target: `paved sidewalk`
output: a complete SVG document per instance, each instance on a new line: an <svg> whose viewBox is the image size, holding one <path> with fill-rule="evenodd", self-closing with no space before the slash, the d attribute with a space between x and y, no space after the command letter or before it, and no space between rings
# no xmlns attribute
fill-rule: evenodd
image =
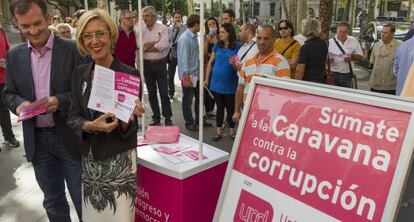
<svg viewBox="0 0 414 222"><path fill-rule="evenodd" d="M33 168L31 163L27 162L23 146L23 138L21 124L17 122L17 117L12 114L12 120L13 130L16 136L16 139L20 141L21 146L17 148L11 148L2 146L2 152L0 152L0 179L1 183L0 190L0 222L47 222L48 220L45 211L42 206L43 195L35 179ZM71 210L73 221L78 221L77 218L76 213L71 202L69 195L67 191L67 197L71 206ZM3 138L1 136L1 143L3 142Z"/></svg>

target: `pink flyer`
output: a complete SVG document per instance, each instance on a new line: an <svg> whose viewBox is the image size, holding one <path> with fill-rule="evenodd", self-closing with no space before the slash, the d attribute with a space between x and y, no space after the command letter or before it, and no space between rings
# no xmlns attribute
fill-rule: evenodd
<svg viewBox="0 0 414 222"><path fill-rule="evenodd" d="M140 78L136 76L125 73L117 72L115 74L115 92L114 90L115 96L115 115L124 122L128 122L130 118L135 107L135 100L138 98L140 90Z"/></svg>
<svg viewBox="0 0 414 222"><path fill-rule="evenodd" d="M30 119L36 116L47 112L47 108L43 107L40 106L48 102L48 98L47 97L43 97L43 98L29 104L30 105L25 106L22 108L18 118L18 121L23 121L29 119Z"/></svg>

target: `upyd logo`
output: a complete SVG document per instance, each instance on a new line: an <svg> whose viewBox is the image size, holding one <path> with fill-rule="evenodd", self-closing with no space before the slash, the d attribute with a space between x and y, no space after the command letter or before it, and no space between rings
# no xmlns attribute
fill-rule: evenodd
<svg viewBox="0 0 414 222"><path fill-rule="evenodd" d="M240 196L234 216L233 222L271 222L273 218L273 207L269 203L258 197L242 189Z"/></svg>

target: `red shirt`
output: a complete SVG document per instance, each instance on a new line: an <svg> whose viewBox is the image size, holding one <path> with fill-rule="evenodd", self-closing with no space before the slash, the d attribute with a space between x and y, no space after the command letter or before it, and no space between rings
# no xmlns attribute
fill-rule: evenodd
<svg viewBox="0 0 414 222"><path fill-rule="evenodd" d="M129 33L129 36L120 26L119 31L119 37L114 49L114 52L117 58L123 63L134 68L135 68L135 52L137 48L136 41L136 39L134 31L132 29Z"/></svg>
<svg viewBox="0 0 414 222"><path fill-rule="evenodd" d="M0 59L5 58L6 56L6 54L9 49L9 44L7 39L6 34L1 28L0 30ZM0 84L3 85L4 85L5 81L5 69L1 67L0 68Z"/></svg>

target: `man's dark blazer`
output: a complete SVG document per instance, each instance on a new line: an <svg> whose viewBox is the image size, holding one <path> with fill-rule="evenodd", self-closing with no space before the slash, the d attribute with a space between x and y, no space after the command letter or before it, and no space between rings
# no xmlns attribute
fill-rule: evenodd
<svg viewBox="0 0 414 222"><path fill-rule="evenodd" d="M119 126L109 133L103 132L87 133L82 130L85 121L91 121L103 114L95 110L93 115L87 107L92 87L91 73L94 68L94 62L76 67L72 83L71 107L69 113L68 124L75 134L77 138L78 146L84 155L88 153L90 149L95 160L105 160L118 154L126 151L135 148L137 144L137 137L138 123L136 118L130 122L128 128L124 131ZM139 76L139 72L136 70L122 63L115 57L110 67L109 68L117 72L121 72ZM142 90L140 94L142 96Z"/></svg>
<svg viewBox="0 0 414 222"><path fill-rule="evenodd" d="M78 52L74 41L65 39L55 36L53 44L52 52L50 76L50 96L56 96L59 102L57 111L53 115L56 131L61 140L73 154L80 154L74 151L74 147L71 141L73 138L70 130L66 123L70 104L71 82L73 69L80 63L80 56ZM2 93L3 100L8 108L16 115L16 109L22 102L27 101L32 102L36 100L31 64L30 50L26 42L13 48L7 53L6 60L6 72L5 87ZM35 123L36 117L28 120L23 121L23 128L24 144L27 160L30 161L34 158L35 152Z"/></svg>

